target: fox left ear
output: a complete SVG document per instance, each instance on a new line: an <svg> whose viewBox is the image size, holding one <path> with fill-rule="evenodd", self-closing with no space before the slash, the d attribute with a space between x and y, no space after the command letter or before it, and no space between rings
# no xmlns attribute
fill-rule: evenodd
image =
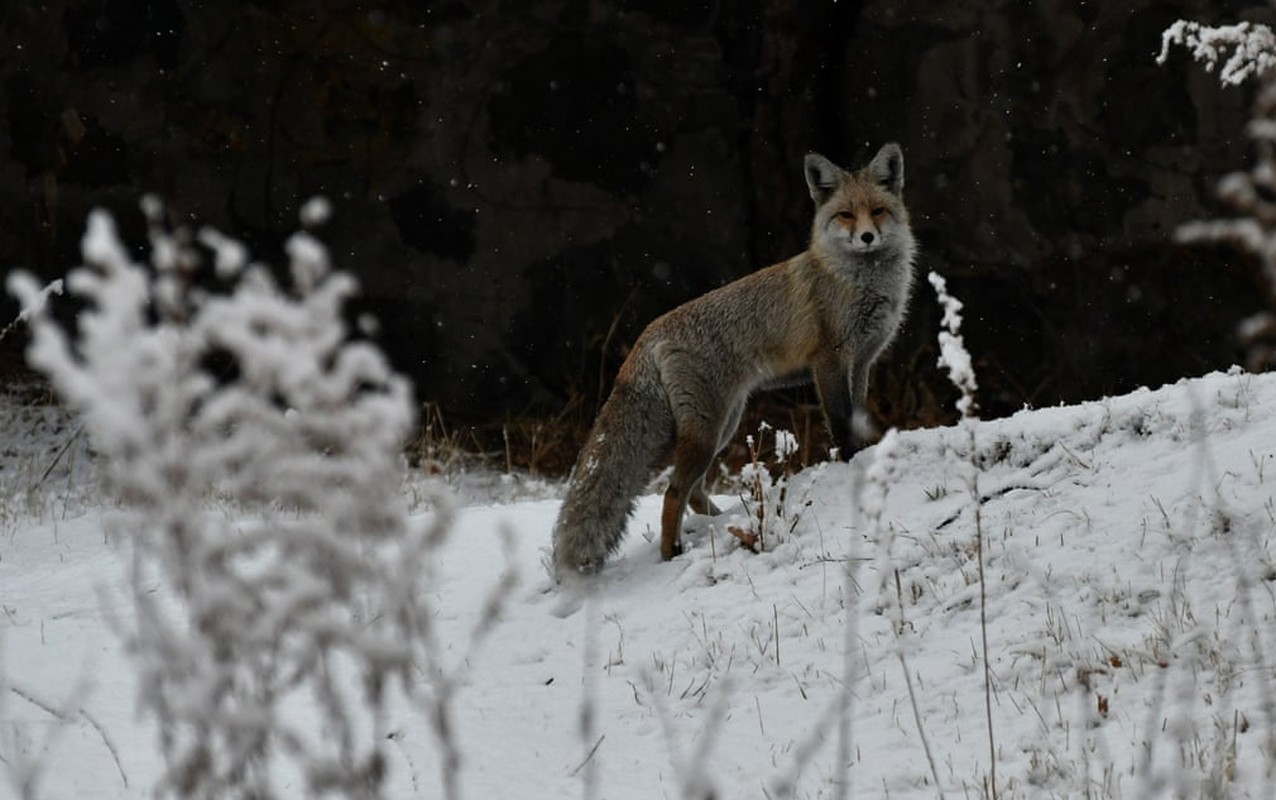
<svg viewBox="0 0 1276 800"><path fill-rule="evenodd" d="M886 189L893 194L901 195L904 181L904 166L902 152L898 144L892 142L884 145L870 163L868 169L871 175Z"/></svg>

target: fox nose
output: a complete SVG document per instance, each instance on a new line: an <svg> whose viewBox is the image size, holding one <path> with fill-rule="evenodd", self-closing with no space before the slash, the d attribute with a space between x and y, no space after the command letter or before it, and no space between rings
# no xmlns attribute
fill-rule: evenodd
<svg viewBox="0 0 1276 800"><path fill-rule="evenodd" d="M860 238L863 243L867 245L872 243L874 239L874 234L871 232L865 232L861 234Z"/></svg>

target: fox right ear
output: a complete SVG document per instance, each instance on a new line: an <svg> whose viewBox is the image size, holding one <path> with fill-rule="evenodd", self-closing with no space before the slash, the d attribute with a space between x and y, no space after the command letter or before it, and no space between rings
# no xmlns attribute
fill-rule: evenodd
<svg viewBox="0 0 1276 800"><path fill-rule="evenodd" d="M842 170L825 157L815 153L811 153L805 156L804 169L806 180L812 200L818 205L823 204L837 188Z"/></svg>

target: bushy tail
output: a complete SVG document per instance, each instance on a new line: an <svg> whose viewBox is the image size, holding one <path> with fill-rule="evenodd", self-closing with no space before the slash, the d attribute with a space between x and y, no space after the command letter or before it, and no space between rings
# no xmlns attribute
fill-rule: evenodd
<svg viewBox="0 0 1276 800"><path fill-rule="evenodd" d="M658 380L631 380L617 384L601 411L573 470L568 490L553 532L553 554L555 571L560 575L574 571L589 572L597 570L608 556L619 547L636 498L651 478L651 472L668 455L673 442L673 426L667 398Z"/></svg>

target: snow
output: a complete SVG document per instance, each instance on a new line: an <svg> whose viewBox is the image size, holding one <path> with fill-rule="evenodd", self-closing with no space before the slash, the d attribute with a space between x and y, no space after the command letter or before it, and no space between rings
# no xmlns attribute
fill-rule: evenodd
<svg viewBox="0 0 1276 800"><path fill-rule="evenodd" d="M1172 45L1179 44L1191 50L1194 59L1203 63L1207 71L1212 71L1222 61L1219 78L1222 85L1239 85L1252 76L1261 75L1276 65L1276 36L1266 25L1244 22L1232 25L1208 26L1194 21L1179 19L1162 32L1162 48L1157 58L1158 63L1165 63Z"/></svg>
<svg viewBox="0 0 1276 800"><path fill-rule="evenodd" d="M326 223L331 217L333 212L331 202L325 197L317 196L309 199L302 206L299 213L301 223L307 227L315 227Z"/></svg>
<svg viewBox="0 0 1276 800"><path fill-rule="evenodd" d="M951 382L960 390L962 395L957 402L957 408L963 417L970 417L974 410L974 394L978 388L971 358L960 332L962 321L961 312L963 305L961 301L949 294L945 278L933 271L928 273L928 281L935 291L943 312L938 340L940 351L939 365L947 371Z"/></svg>
<svg viewBox="0 0 1276 800"><path fill-rule="evenodd" d="M1276 796L1276 379L1233 370L1121 397L978 423L965 427L896 432L848 463L811 466L778 482L765 502L785 505L785 533L756 554L739 547L727 528L755 518L738 497L714 497L725 514L688 520L685 555L662 564L656 544L660 498L641 497L621 553L592 580L576 614L561 616L563 594L542 567L559 500L550 498L462 506L417 586L434 610L441 670L452 677L450 745L460 757L454 792L465 797L705 797L708 786L720 797L980 796L990 775L975 527L967 464L977 465L983 537L993 746L1000 797ZM27 796L144 798L165 769L152 718L138 715L139 669L118 635L134 613L128 546L104 532L107 503L19 503L19 482L7 482L0 562L0 797ZM387 797L445 797L437 731L419 706L390 707ZM25 458L41 467L71 434L72 424L31 426L14 404L0 405L12 443L0 472ZM83 469L41 483L50 496L81 490ZM412 521L426 528L442 510L418 508ZM236 517L210 496L210 512ZM508 574L518 579L512 591L499 589ZM314 710L293 707L296 722ZM404 496L420 491L409 477Z"/></svg>
<svg viewBox="0 0 1276 800"><path fill-rule="evenodd" d="M214 268L218 277L224 280L228 280L238 275L247 264L249 260L247 248L241 243L212 228L203 228L199 234L199 241L214 252Z"/></svg>

